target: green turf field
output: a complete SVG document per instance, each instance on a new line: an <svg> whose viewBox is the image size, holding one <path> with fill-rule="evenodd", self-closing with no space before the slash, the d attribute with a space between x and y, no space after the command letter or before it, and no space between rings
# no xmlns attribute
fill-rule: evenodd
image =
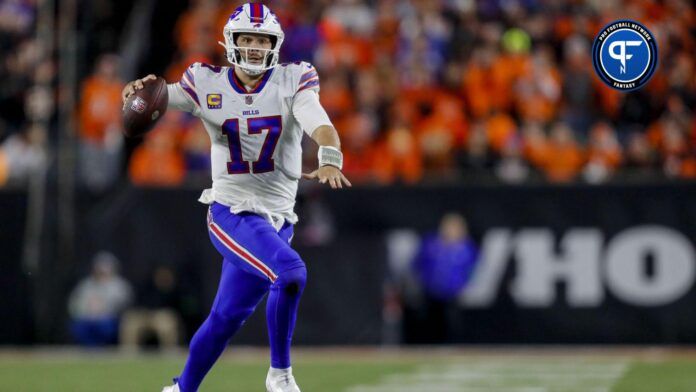
<svg viewBox="0 0 696 392"><path fill-rule="evenodd" d="M304 392L344 391L349 392L637 392L696 392L696 355L691 351L635 350L610 351L578 350L483 350L410 350L400 351L323 349L301 351L295 355L294 367L297 380ZM99 352L0 351L0 391L15 392L110 392L159 391L179 370L185 358L181 355L127 355ZM267 364L262 351L242 350L223 357L201 387L201 391L250 392L263 392Z"/></svg>

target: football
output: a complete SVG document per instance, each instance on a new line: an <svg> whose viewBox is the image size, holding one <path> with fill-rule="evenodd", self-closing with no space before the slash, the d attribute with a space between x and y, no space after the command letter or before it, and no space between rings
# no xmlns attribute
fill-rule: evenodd
<svg viewBox="0 0 696 392"><path fill-rule="evenodd" d="M159 119L165 114L168 103L168 94L166 81L159 76L157 79L145 81L142 89L138 90L126 100L122 114L123 118L124 132L126 136L131 137L140 136L152 129Z"/></svg>

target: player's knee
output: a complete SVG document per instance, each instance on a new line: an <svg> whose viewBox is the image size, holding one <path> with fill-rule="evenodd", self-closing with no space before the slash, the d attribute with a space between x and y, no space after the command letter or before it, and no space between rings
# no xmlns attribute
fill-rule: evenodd
<svg viewBox="0 0 696 392"><path fill-rule="evenodd" d="M284 291L288 294L293 295L301 294L305 287L307 274L306 273L306 267L303 265L285 271L279 275L275 283L278 288Z"/></svg>
<svg viewBox="0 0 696 392"><path fill-rule="evenodd" d="M300 294L303 290L305 286L307 277L307 271L304 263L296 252L290 249L283 256L287 258L285 263L280 264L288 268L279 274L275 284L276 288L283 290L287 293L293 295Z"/></svg>

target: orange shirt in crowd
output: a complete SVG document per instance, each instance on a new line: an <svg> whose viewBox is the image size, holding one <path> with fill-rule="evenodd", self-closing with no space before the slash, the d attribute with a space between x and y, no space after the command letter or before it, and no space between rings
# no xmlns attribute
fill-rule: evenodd
<svg viewBox="0 0 696 392"><path fill-rule="evenodd" d="M565 123L557 123L551 130L546 157L546 159L543 163L542 168L548 180L555 182L565 182L573 180L579 174L585 162L584 152L577 143L572 130Z"/></svg>
<svg viewBox="0 0 696 392"><path fill-rule="evenodd" d="M554 119L557 111L561 93L561 76L557 69L553 68L543 69L543 75L539 75L540 71L534 69L532 63L528 62L513 91L515 106L522 120L527 121L538 121L547 123Z"/></svg>
<svg viewBox="0 0 696 392"><path fill-rule="evenodd" d="M185 56L179 61L172 63L168 68L165 73L165 79L170 83L174 82L178 82L181 78L183 74L189 66L196 62L211 64L211 58L205 55L197 53L190 53L189 55Z"/></svg>
<svg viewBox="0 0 696 392"><path fill-rule="evenodd" d="M692 155L686 158L682 161L679 175L681 178L685 178L692 179L696 178L696 157Z"/></svg>
<svg viewBox="0 0 696 392"><path fill-rule="evenodd" d="M435 120L430 120L428 126L421 129L417 136L418 143L426 161L429 169L442 169L452 165L452 158L455 145L455 139L454 132L448 128L444 122Z"/></svg>
<svg viewBox="0 0 696 392"><path fill-rule="evenodd" d="M598 103L597 107L609 118L617 118L625 94L608 86L598 79L595 79L594 84L594 89L597 93L598 99Z"/></svg>
<svg viewBox="0 0 696 392"><path fill-rule="evenodd" d="M543 166L543 170L546 175L547 179L553 182L565 182L573 180L579 173L583 167L584 161L583 152L575 143L564 145L554 145L547 150L546 159Z"/></svg>
<svg viewBox="0 0 696 392"><path fill-rule="evenodd" d="M524 158L537 168L542 168L549 160L549 144L543 132L540 128L537 132L527 132L523 134L523 144L522 153Z"/></svg>
<svg viewBox="0 0 696 392"><path fill-rule="evenodd" d="M241 4L234 2L226 3L228 2L222 2L218 8L215 15L216 17L213 22L213 27L216 40L217 40L219 34L220 38L224 28L228 21L230 16ZM220 39L221 42L224 39ZM276 14L278 14L277 11L276 9ZM222 47L219 48L222 49Z"/></svg>
<svg viewBox="0 0 696 392"><path fill-rule="evenodd" d="M372 171L379 183L387 184L399 181L410 184L418 182L422 178L423 172L423 168L422 157L416 140L411 131L405 128L396 128L389 131L385 141L376 146L374 155Z"/></svg>
<svg viewBox="0 0 696 392"><path fill-rule="evenodd" d="M185 163L181 152L177 147L177 143L176 139L179 135L165 127L159 127L148 134L143 144L136 149L131 159L129 170L131 180L134 184L141 185L174 186L182 184L185 178L186 172Z"/></svg>
<svg viewBox="0 0 696 392"><path fill-rule="evenodd" d="M174 36L180 51L186 53L194 51L201 51L200 45L209 45L218 41L222 33L222 28L215 30L216 26L216 20L218 8L209 2L204 1L195 5L180 16L174 28Z"/></svg>
<svg viewBox="0 0 696 392"><path fill-rule="evenodd" d="M492 111L493 105L493 92L489 91L492 87L489 81L489 74L486 69L476 64L470 64L464 72L463 81L463 91L472 115L475 118L480 118Z"/></svg>
<svg viewBox="0 0 696 392"><path fill-rule="evenodd" d="M343 173L354 183L364 182L369 180L372 174L373 144L373 140L374 136L370 121L368 117L359 113L355 113L351 115L336 118L333 122L340 135L344 160Z"/></svg>
<svg viewBox="0 0 696 392"><path fill-rule="evenodd" d="M321 62L325 64L328 68L340 67L361 68L371 65L374 61L375 56L373 42L365 38L353 35L343 29L340 24L328 18L325 18L319 23L318 28L324 40L324 45Z"/></svg>
<svg viewBox="0 0 696 392"><path fill-rule="evenodd" d="M421 121L418 126L418 136L421 137L430 132L446 132L452 137L453 143L453 147L459 147L465 145L468 135L468 125L464 111L463 102L458 97L444 94L437 94L432 101L432 113Z"/></svg>
<svg viewBox="0 0 696 392"><path fill-rule="evenodd" d="M114 126L121 127L121 93L123 85L120 81L114 80L106 80L97 76L93 76L88 78L83 84L78 115L80 128L80 134L83 139L98 143L103 141L105 132L109 127Z"/></svg>
<svg viewBox="0 0 696 392"><path fill-rule="evenodd" d="M658 120L648 127L647 132L647 138L650 145L664 157L671 156L680 156L685 154L688 148L686 135L682 133L680 129L668 120Z"/></svg>
<svg viewBox="0 0 696 392"><path fill-rule="evenodd" d="M484 61L480 62L475 61L470 63L465 70L462 81L464 95L473 117L480 118L487 115L495 110L507 110L511 107L512 99L511 93L513 81L519 76L529 60L527 56L519 55L505 55L495 54L491 61L490 66L486 65ZM480 55L485 57L486 53Z"/></svg>
<svg viewBox="0 0 696 392"><path fill-rule="evenodd" d="M521 56L513 56L499 55L494 59L490 77L492 82L491 87L487 92L491 97L493 105L493 109L508 110L511 108L512 100L512 96L511 92L514 79L520 74L520 70L523 65L525 58Z"/></svg>
<svg viewBox="0 0 696 392"><path fill-rule="evenodd" d="M606 126L599 124L592 129L590 137L590 141L587 156L588 161L602 164L605 168L615 169L622 163L622 152L620 144L617 141L612 129Z"/></svg>
<svg viewBox="0 0 696 392"><path fill-rule="evenodd" d="M622 155L620 149L613 149L609 150L603 149L599 149L591 147L587 154L588 161L601 163L605 167L615 169L621 164L622 160Z"/></svg>
<svg viewBox="0 0 696 392"><path fill-rule="evenodd" d="M334 117L348 114L354 107L353 96L348 88L347 81L341 77L335 76L327 76L326 78L321 80L321 85L320 102L329 115Z"/></svg>
<svg viewBox="0 0 696 392"><path fill-rule="evenodd" d="M344 164L342 171L349 179L354 184L356 184L368 182L373 176L372 164L374 155L373 148L369 146L361 150L343 150Z"/></svg>
<svg viewBox="0 0 696 392"><path fill-rule="evenodd" d="M399 29L401 24L395 11L378 12L376 26L376 33L374 34L373 41L374 47L373 51L380 56L386 55L392 57L396 55L398 48ZM389 4L380 4L381 7L389 7Z"/></svg>
<svg viewBox="0 0 696 392"><path fill-rule="evenodd" d="M0 187L2 187L7 181L9 177L9 164L6 157L2 151L0 151Z"/></svg>
<svg viewBox="0 0 696 392"><path fill-rule="evenodd" d="M491 116L487 119L485 124L487 137L490 145L494 151L499 152L501 151L509 139L516 134L516 125L514 121L507 113L500 112Z"/></svg>
<svg viewBox="0 0 696 392"><path fill-rule="evenodd" d="M661 122L658 120L651 124L647 127L646 132L647 139L651 147L656 150L660 150L662 148L663 138L663 128Z"/></svg>

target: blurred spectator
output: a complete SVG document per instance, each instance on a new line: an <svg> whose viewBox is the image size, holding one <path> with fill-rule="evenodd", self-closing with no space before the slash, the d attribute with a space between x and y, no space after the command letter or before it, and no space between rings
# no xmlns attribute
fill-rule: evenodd
<svg viewBox="0 0 696 392"><path fill-rule="evenodd" d="M630 135L626 152L626 167L634 169L638 169L645 172L648 172L655 168L657 161L656 153L654 149L652 149L644 133L635 132Z"/></svg>
<svg viewBox="0 0 696 392"><path fill-rule="evenodd" d="M670 177L674 177L681 176L682 164L684 159L689 153L689 147L687 143L686 135L685 131L675 119L667 118L662 121L662 130L660 148L664 163L663 168L666 175Z"/></svg>
<svg viewBox="0 0 696 392"><path fill-rule="evenodd" d="M520 183L526 180L530 174L530 169L526 162L524 161L522 151L522 143L520 138L516 137L510 137L507 142L501 153L501 158L495 169L496 176L504 182L509 183Z"/></svg>
<svg viewBox="0 0 696 392"><path fill-rule="evenodd" d="M446 343L452 339L453 328L456 324L456 314L457 310L456 299L469 281L478 260L479 249L469 235L467 223L462 215L455 213L447 213L441 220L438 233L425 235L412 265L415 276L422 289L424 303L421 311L423 323L420 327L424 330L405 334L414 338L412 333L416 333L416 340L422 339L421 343Z"/></svg>
<svg viewBox="0 0 696 392"><path fill-rule="evenodd" d="M466 172L476 172L480 173L489 171L494 166L494 156L489 146L489 139L487 138L485 126L482 122L477 122L472 125L470 137L469 137L462 164Z"/></svg>
<svg viewBox="0 0 696 392"><path fill-rule="evenodd" d="M574 179L580 172L584 163L584 155L581 148L576 141L574 134L567 124L558 121L551 130L549 146L548 151L542 164L542 168L548 180L554 182L568 182Z"/></svg>
<svg viewBox="0 0 696 392"><path fill-rule="evenodd" d="M32 175L36 175L39 171L44 170L47 159L43 146L45 136L45 132L41 127L33 126L23 132L15 134L6 139L0 146L0 188L4 185L25 185Z"/></svg>
<svg viewBox="0 0 696 392"><path fill-rule="evenodd" d="M222 29L215 31L218 8L215 0L195 0L190 2L190 8L179 17L174 29L175 40L182 53L197 53L204 56L211 54L218 37L222 34ZM180 72L176 72L174 75L179 78L185 68Z"/></svg>
<svg viewBox="0 0 696 392"><path fill-rule="evenodd" d="M123 142L121 118L121 91L124 84L118 76L119 58L112 54L104 54L97 60L94 71L83 83L78 111L80 141L79 146L78 171L80 183L91 190L100 191L105 189L112 185L119 175Z"/></svg>
<svg viewBox="0 0 696 392"><path fill-rule="evenodd" d="M420 149L412 133L407 128L396 128L388 131L385 142L377 146L374 156L374 172L379 182L385 184L397 182L412 184L420 180L423 175L423 170Z"/></svg>
<svg viewBox="0 0 696 392"><path fill-rule="evenodd" d="M614 129L607 122L598 122L591 128L587 156L587 163L584 170L584 176L587 181L591 183L596 183L603 182L610 178L615 172L621 163L623 158L621 149Z"/></svg>
<svg viewBox="0 0 696 392"><path fill-rule="evenodd" d="M523 142L523 154L526 160L537 168L542 168L548 159L547 155L549 154L549 146L546 134L540 123L534 122L528 122L523 126L521 131Z"/></svg>
<svg viewBox="0 0 696 392"><path fill-rule="evenodd" d="M432 113L421 121L418 128L418 133L423 159L423 166L428 178L442 179L454 177L453 151L463 145L466 138L467 126L462 109L463 105L457 98L441 95L433 100Z"/></svg>
<svg viewBox="0 0 696 392"><path fill-rule="evenodd" d="M129 171L131 182L140 185L173 186L182 184L185 178L185 162L183 154L179 148L177 139L181 134L181 125L179 121L180 113L173 111L167 113L155 129L148 133L143 143L135 150L131 159Z"/></svg>
<svg viewBox="0 0 696 392"><path fill-rule="evenodd" d="M8 160L3 151L1 149L0 152L0 188L4 186L8 182L9 174L9 165Z"/></svg>
<svg viewBox="0 0 696 392"><path fill-rule="evenodd" d="M200 121L194 120L190 122L190 126L185 132L183 136L183 151L185 166L185 171L188 179L196 183L209 182L210 178L211 163L210 158L210 139L203 125Z"/></svg>
<svg viewBox="0 0 696 392"><path fill-rule="evenodd" d="M138 347L143 341L148 333L154 333L161 348L175 348L180 339L181 320L176 310L183 306L183 297L178 285L176 273L172 268L165 266L157 266L138 297L137 307L131 308L124 313L121 325L121 346L131 349Z"/></svg>
<svg viewBox="0 0 696 392"><path fill-rule="evenodd" d="M496 71L494 64L499 55L497 49L489 47L483 47L474 49L471 59L464 71L463 84L464 95L471 113L474 118L480 118L485 116L492 112L493 110L502 106L500 101L503 97L508 95L505 84L505 77L501 75L502 71Z"/></svg>
<svg viewBox="0 0 696 392"><path fill-rule="evenodd" d="M69 311L71 319L71 331L76 342L82 345L91 346L98 346L116 343L118 338L119 319L122 312L131 302L133 296L130 284L118 274L118 261L113 254L103 251L94 256L91 275L79 282L72 292L69 299Z"/></svg>
<svg viewBox="0 0 696 392"><path fill-rule="evenodd" d="M33 26L35 15L33 2L24 0L5 0L0 5L0 31L15 34L30 34Z"/></svg>
<svg viewBox="0 0 696 392"><path fill-rule="evenodd" d="M0 186L25 186L29 177L45 169L48 160L46 145L49 122L53 114L55 95L52 85L55 74L53 61L43 42L38 39L36 29L36 2L25 0L9 0L0 2L0 72L3 82L0 86Z"/></svg>
<svg viewBox="0 0 696 392"><path fill-rule="evenodd" d="M295 19L293 24L285 25L284 28L286 34L286 38L281 49L281 58L288 62L300 61L312 59L314 53L319 44L321 38L318 26L316 22L314 13L310 11L298 13L294 15ZM279 12L274 5L274 11L278 16Z"/></svg>
<svg viewBox="0 0 696 392"><path fill-rule="evenodd" d="M528 121L550 122L556 116L561 96L561 76L553 63L553 56L549 48L535 50L532 60L527 62L514 88L516 109L522 119Z"/></svg>
<svg viewBox="0 0 696 392"><path fill-rule="evenodd" d="M489 142L491 147L494 151L499 153L504 147L510 138L515 137L517 132L515 123L511 116L504 112L497 111L487 118L485 123L486 129L486 137Z"/></svg>
<svg viewBox="0 0 696 392"><path fill-rule="evenodd" d="M341 131L342 148L344 155L344 165L343 172L350 178L354 178L358 181L363 182L371 180L374 174L378 178L384 178L386 183L394 178L389 176L389 172L387 172L387 177L383 177L381 170L387 171L389 168L376 165L380 170L374 170L373 167L374 148L371 144L374 138L374 128L371 120L368 116L357 113L353 116L341 118L336 124Z"/></svg>
<svg viewBox="0 0 696 392"><path fill-rule="evenodd" d="M563 45L564 53L563 92L563 107L561 113L562 120L566 123L576 132L583 135L589 126L593 112L593 81L596 77L593 72L591 64L589 38L578 35L573 35L566 40Z"/></svg>

